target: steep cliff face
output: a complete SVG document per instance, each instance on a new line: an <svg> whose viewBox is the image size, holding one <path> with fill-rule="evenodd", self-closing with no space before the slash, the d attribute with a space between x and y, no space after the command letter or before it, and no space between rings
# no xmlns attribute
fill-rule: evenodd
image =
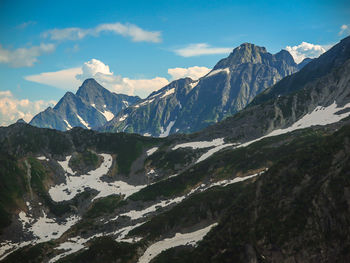
<svg viewBox="0 0 350 263"><path fill-rule="evenodd" d="M283 78L297 71L298 67L289 53L283 50L274 55L267 52L265 48L248 43L244 43L233 51L228 57L219 61L212 71L197 81L187 79L175 81L160 91L152 94L145 100L134 107L122 112L102 129L107 130L133 132L157 136L162 136L178 132L187 133L199 130L223 119L244 108L259 93Z"/></svg>
<svg viewBox="0 0 350 263"><path fill-rule="evenodd" d="M325 116L333 109L339 108L338 116L348 110L339 111L342 107L350 102L350 54L347 60L344 52L349 48L350 44L349 37L335 46L325 54L311 62L300 71L286 78L256 97L252 103L245 109L233 116L228 118L220 123L207 128L201 134L209 134L219 136L228 136L235 140L245 140L259 137L268 134L274 130L287 128L293 125L297 121L307 116L318 111ZM318 77L310 72L311 69ZM321 76L320 72L325 72Z"/></svg>
<svg viewBox="0 0 350 263"><path fill-rule="evenodd" d="M36 115L30 122L31 125L44 128L51 128L63 131L68 130L74 127L81 127L90 129L100 127L110 120L119 112L123 109L133 104L139 100L139 98L125 95L113 93L104 88L93 79L86 79L75 95L68 91L57 104L52 108L50 107L44 111Z"/></svg>

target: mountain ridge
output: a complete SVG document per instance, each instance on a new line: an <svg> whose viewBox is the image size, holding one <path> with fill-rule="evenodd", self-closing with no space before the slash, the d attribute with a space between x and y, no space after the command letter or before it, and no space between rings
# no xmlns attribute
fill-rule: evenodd
<svg viewBox="0 0 350 263"><path fill-rule="evenodd" d="M96 128L101 126L114 117L119 111L136 102L140 99L139 97L113 93L103 87L93 79L88 79L84 81L75 94L71 92L67 92L53 108L50 107L36 115L30 122L30 124L39 127L53 128L60 130L68 130L74 127Z"/></svg>
<svg viewBox="0 0 350 263"><path fill-rule="evenodd" d="M181 89L179 88L163 97L156 98L153 93L140 103L140 107L125 110L99 130L112 131L120 131L150 135L157 137L179 132L186 133L197 131L204 128L225 118L244 108L258 93L275 83L285 76L297 71L299 68L288 51L283 50L274 55L267 52L266 48L257 46L253 44L245 43L234 49L228 57L219 61L209 73L198 80L194 81L184 81ZM186 90L186 97L180 95L178 100L176 90Z"/></svg>

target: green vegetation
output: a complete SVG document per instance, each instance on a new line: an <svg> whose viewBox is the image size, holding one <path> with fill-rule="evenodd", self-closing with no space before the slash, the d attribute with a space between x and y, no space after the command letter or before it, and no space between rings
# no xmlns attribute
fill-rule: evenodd
<svg viewBox="0 0 350 263"><path fill-rule="evenodd" d="M25 177L25 171L18 166L17 161L13 156L0 154L0 232L11 223L11 215L15 210L24 205L22 198L27 191Z"/></svg>
<svg viewBox="0 0 350 263"><path fill-rule="evenodd" d="M158 215L154 217L144 224L130 231L129 235L144 236L151 240L155 239L170 232L177 232L182 229L194 226L200 222L206 221L211 222L217 220L219 216L223 214L230 206L235 198L245 189L244 187L245 183L242 182L224 187L216 187L206 191L194 195L180 203L170 210Z"/></svg>
<svg viewBox="0 0 350 263"><path fill-rule="evenodd" d="M243 148L239 148L235 149L231 148L216 154L204 161L199 163L176 177L163 181L151 185L128 197L135 201L140 200L144 201L155 200L160 196L168 198L181 195L185 193L209 177L215 177L217 180L231 178L238 174L243 174L252 173L262 168L269 167L280 159L283 155L294 151L299 147L313 141L319 137L323 137L323 133L310 129L295 132L294 135L286 134L274 137L270 137Z"/></svg>
<svg viewBox="0 0 350 263"><path fill-rule="evenodd" d="M29 157L28 160L31 166L31 186L33 190L44 202L49 208L52 213L57 216L61 216L71 211L70 202L65 202L57 203L53 201L50 197L47 192L47 185L50 180L49 173L50 175L50 171L46 170L44 166L35 158Z"/></svg>
<svg viewBox="0 0 350 263"><path fill-rule="evenodd" d="M45 262L47 259L46 255L47 256L48 256L53 252L53 248L55 244L56 243L49 241L51 242L47 242L36 244L38 245L30 246L30 245L20 249L12 253L1 262L7 263L20 262L34 263L38 263Z"/></svg>
<svg viewBox="0 0 350 263"><path fill-rule="evenodd" d="M69 166L74 170L72 171L82 170L82 171L87 169L90 170L95 169L99 166L100 160L99 156L95 153L89 150L85 150L87 151L73 155L69 162Z"/></svg>
<svg viewBox="0 0 350 263"><path fill-rule="evenodd" d="M179 247L171 248L161 253L153 259L152 258L151 263L179 263L190 262L190 255L193 250L193 246L181 246Z"/></svg>
<svg viewBox="0 0 350 263"><path fill-rule="evenodd" d="M90 245L89 249L74 255L70 255L58 261L60 263L84 263L88 262L92 263L109 262L119 262L117 263L135 262L137 255L137 247L135 244L123 243L119 243L115 241L110 237L102 237L93 240L91 245Z"/></svg>
<svg viewBox="0 0 350 263"><path fill-rule="evenodd" d="M150 161L150 165L155 167L164 169L165 170L169 170L174 171L182 169L190 164L198 154L198 152L196 155L195 151L187 149L179 148L180 149L167 151L161 149L156 152L146 159L146 161Z"/></svg>
<svg viewBox="0 0 350 263"><path fill-rule="evenodd" d="M108 214L113 212L116 208L120 207L123 203L122 198L118 195L112 195L110 196L104 197L99 199L93 203L86 213L85 212L84 218L95 218L100 216L104 214Z"/></svg>

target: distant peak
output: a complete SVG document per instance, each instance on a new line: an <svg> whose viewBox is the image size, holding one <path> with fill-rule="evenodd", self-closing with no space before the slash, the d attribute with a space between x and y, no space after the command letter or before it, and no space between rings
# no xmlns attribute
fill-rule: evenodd
<svg viewBox="0 0 350 263"><path fill-rule="evenodd" d="M18 119L16 123L27 123L23 118L19 118L21 119Z"/></svg>
<svg viewBox="0 0 350 263"><path fill-rule="evenodd" d="M244 63L262 63L262 57L266 55L268 53L265 47L261 47L248 42L242 44L233 50L231 54L226 58L221 60L217 64L214 68L215 69L230 67L234 65L238 65Z"/></svg>
<svg viewBox="0 0 350 263"><path fill-rule="evenodd" d="M98 82L93 78L89 78L85 80L84 81L82 84L82 86L85 85L94 83L98 84Z"/></svg>
<svg viewBox="0 0 350 263"><path fill-rule="evenodd" d="M260 53L267 53L267 51L265 47L261 47L251 43L246 42L246 43L241 44L240 46L234 49L232 53L236 51L254 51Z"/></svg>
<svg viewBox="0 0 350 263"><path fill-rule="evenodd" d="M91 78L87 79L86 79L79 88L76 94L78 96L82 95L84 93L89 93L99 91L104 89L95 79Z"/></svg>

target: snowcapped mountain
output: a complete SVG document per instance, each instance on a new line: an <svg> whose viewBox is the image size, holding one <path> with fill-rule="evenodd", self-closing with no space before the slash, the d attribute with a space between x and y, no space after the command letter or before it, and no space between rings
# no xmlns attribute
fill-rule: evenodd
<svg viewBox="0 0 350 263"><path fill-rule="evenodd" d="M102 130L115 131L122 131L162 137L176 132L185 133L197 131L221 120L244 108L258 94L284 77L296 72L299 68L289 53L283 50L274 55L267 52L265 48L245 43L235 49L227 58L220 60L208 74L196 81L189 79L176 80L157 92L153 93L144 100L130 108L124 110L102 128Z"/></svg>
<svg viewBox="0 0 350 263"><path fill-rule="evenodd" d="M49 107L44 111L36 115L30 122L31 125L44 128L51 128L64 131L72 128L73 127L82 127L88 129L100 127L109 121L123 109L139 101L139 97L113 93L103 87L93 79L86 79L78 90L76 94L68 92L64 95L60 101L56 104L54 108Z"/></svg>

